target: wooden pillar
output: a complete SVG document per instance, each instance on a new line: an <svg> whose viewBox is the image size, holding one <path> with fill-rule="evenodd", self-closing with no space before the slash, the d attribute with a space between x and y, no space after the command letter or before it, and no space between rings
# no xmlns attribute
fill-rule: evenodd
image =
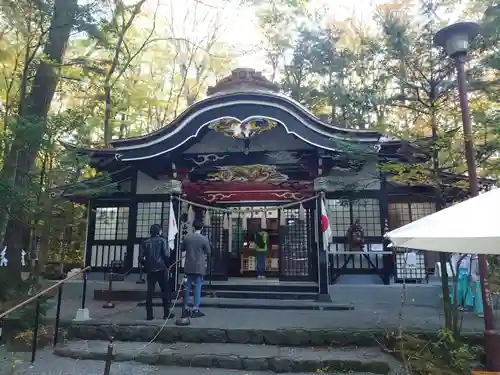
<svg viewBox="0 0 500 375"><path fill-rule="evenodd" d="M138 172L137 170L133 170L132 174L131 183L131 187L128 198L128 206L129 212L128 221L127 236L126 255L124 261L124 267L126 271L133 267L134 259L134 250L136 237L137 215L137 184L138 180L137 176ZM138 271L138 268L135 270Z"/></svg>
<svg viewBox="0 0 500 375"><path fill-rule="evenodd" d="M379 193L380 215L380 220L381 230L382 236L389 231L389 205L386 176L382 173L380 176L381 181ZM395 260L394 256L389 254L387 255L383 254L383 281L385 285L389 285L391 276L394 274L394 260ZM391 249L387 247L390 242L383 238L383 250L387 251Z"/></svg>
<svg viewBox="0 0 500 375"><path fill-rule="evenodd" d="M87 207L87 223L85 244L84 267L91 266L91 262L92 248L95 231L96 215L95 207L95 203L93 200L89 200Z"/></svg>
<svg viewBox="0 0 500 375"><path fill-rule="evenodd" d="M327 252L324 246L324 237L322 231L322 220L321 203L325 196L324 192L322 190L319 197L316 200L316 210L317 224L315 230L318 231L318 239L317 243L318 259L319 266L318 269L319 273L318 278L319 290L318 301L323 302L331 302L331 298L329 294L328 256Z"/></svg>

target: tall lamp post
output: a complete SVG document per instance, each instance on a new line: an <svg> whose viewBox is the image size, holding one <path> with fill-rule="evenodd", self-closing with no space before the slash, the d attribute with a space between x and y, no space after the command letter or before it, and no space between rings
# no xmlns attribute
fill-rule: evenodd
<svg viewBox="0 0 500 375"><path fill-rule="evenodd" d="M434 38L434 43L436 46L443 47L447 55L454 59L457 71L457 79L463 127L465 151L469 180L469 186L471 197L478 196L478 183L477 174L474 156L474 148L469 110L467 90L467 80L465 70L465 64L470 42L477 37L480 31L480 25L472 22L461 22L446 27L437 32ZM485 327L484 338L484 346L486 357L486 366L489 371L500 371L500 334L495 330L493 310L490 292L488 282L488 266L485 254L478 256L481 289L484 313L484 323Z"/></svg>

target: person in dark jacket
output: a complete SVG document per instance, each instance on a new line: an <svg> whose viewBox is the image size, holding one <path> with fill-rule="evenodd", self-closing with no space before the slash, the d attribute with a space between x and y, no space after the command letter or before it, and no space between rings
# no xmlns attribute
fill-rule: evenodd
<svg viewBox="0 0 500 375"><path fill-rule="evenodd" d="M194 232L184 236L182 246L183 253L185 250L185 256L184 273L186 274L187 280L185 302L185 310L192 317L201 317L205 315L200 310L201 293L203 284L203 278L206 274L207 260L210 256L211 247L208 238L201 233L204 225L198 221L193 224ZM188 303L189 303L191 287L194 283L195 287L193 310L189 311Z"/></svg>
<svg viewBox="0 0 500 375"><path fill-rule="evenodd" d="M143 241L140 248L139 257L139 261L143 266L147 275L146 313L148 320L153 320L153 310L152 301L156 285L158 282L163 298L164 320L168 317L173 317L169 310L170 300L170 294L167 268L169 264L170 252L166 239L161 236L161 227L157 224L153 224L150 229L150 238Z"/></svg>

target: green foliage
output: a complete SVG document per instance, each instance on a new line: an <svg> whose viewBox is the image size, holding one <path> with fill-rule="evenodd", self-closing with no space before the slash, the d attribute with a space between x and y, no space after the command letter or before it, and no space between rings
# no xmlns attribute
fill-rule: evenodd
<svg viewBox="0 0 500 375"><path fill-rule="evenodd" d="M36 305L34 302L18 309L9 315L8 321L9 327L13 328L17 331L23 331L32 329L34 324L34 320ZM44 317L50 309L54 307L54 304L42 299L40 306L40 321L41 323Z"/></svg>
<svg viewBox="0 0 500 375"><path fill-rule="evenodd" d="M407 334L400 338L388 334L386 339L387 351L403 362L408 368L411 374L418 375L458 375L470 373L471 365L479 362L482 354L482 350L479 346L466 342L456 340L452 332L446 329L441 329L438 334L437 338L431 338Z"/></svg>
<svg viewBox="0 0 500 375"><path fill-rule="evenodd" d="M442 328L435 337L407 334L400 337L395 336L394 333L387 333L384 341L379 343L384 351L390 354L396 359L405 365L405 374L418 375L458 375L469 374L472 366L477 366L482 356L483 352L481 347L464 341L456 341L450 331ZM317 371L317 373L326 374L337 374L326 368Z"/></svg>
<svg viewBox="0 0 500 375"><path fill-rule="evenodd" d="M280 80L284 91L293 98L312 110L315 114L324 116L331 122L339 126L360 129L379 127L384 123L384 95L389 83L389 76L378 69L381 44L374 38L368 36L368 32L361 37L357 34L363 32L358 29L354 30L348 25L323 25L322 15L313 13L301 2L276 1L266 5L261 4L257 12L267 41L266 54L268 61L272 68L272 79Z"/></svg>

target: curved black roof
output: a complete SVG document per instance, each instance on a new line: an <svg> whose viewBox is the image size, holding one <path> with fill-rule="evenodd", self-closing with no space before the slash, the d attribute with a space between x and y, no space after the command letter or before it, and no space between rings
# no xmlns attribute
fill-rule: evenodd
<svg viewBox="0 0 500 375"><path fill-rule="evenodd" d="M298 138L309 144L322 149L334 151L343 151L342 143L354 143L366 145L376 145L381 137L380 132L369 130L361 130L341 128L326 123L322 121L297 102L281 94L266 92L233 92L211 96L192 105L167 126L153 133L138 137L112 141L112 148L104 149L80 149L75 145L67 145L83 152L90 153L94 156L106 158L113 156L117 160L124 161L143 160L166 154L187 145L189 141L201 136L209 130L208 125L220 119L229 118L243 122L249 118L261 117L274 121L283 126L288 134L292 134Z"/></svg>

